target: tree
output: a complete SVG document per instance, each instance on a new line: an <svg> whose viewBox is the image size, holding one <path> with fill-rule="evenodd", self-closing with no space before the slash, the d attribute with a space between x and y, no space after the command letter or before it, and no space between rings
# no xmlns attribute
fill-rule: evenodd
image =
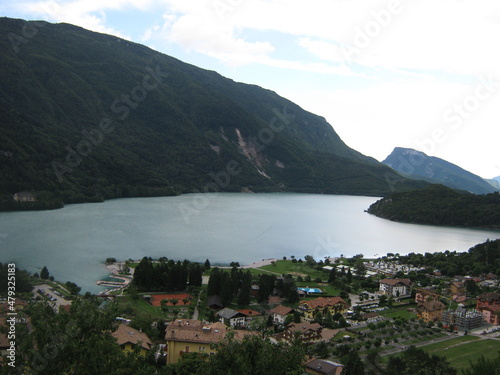
<svg viewBox="0 0 500 375"><path fill-rule="evenodd" d="M333 284L335 282L336 278L336 268L334 267L330 270L329 274L328 283Z"/></svg>
<svg viewBox="0 0 500 375"><path fill-rule="evenodd" d="M465 286L467 295L471 297L475 297L480 293L480 289L476 283L471 279L469 279L464 282Z"/></svg>
<svg viewBox="0 0 500 375"><path fill-rule="evenodd" d="M493 374L497 375L500 374L500 351L495 359L487 359L482 356L475 362L470 362L470 368L462 370L462 375L476 375Z"/></svg>
<svg viewBox="0 0 500 375"><path fill-rule="evenodd" d="M220 294L221 302L223 306L227 306L230 304L234 297L233 292L233 283L230 275L226 272L222 272L221 277L221 283Z"/></svg>
<svg viewBox="0 0 500 375"><path fill-rule="evenodd" d="M390 356L387 364L386 375L409 375L422 374L445 375L457 375L457 370L453 368L445 358L435 355L430 355L421 349L417 349L413 345L399 356Z"/></svg>
<svg viewBox="0 0 500 375"><path fill-rule="evenodd" d="M341 363L344 364L344 372L341 373L344 375L365 375L363 362L362 362L356 349L345 346L341 350Z"/></svg>
<svg viewBox="0 0 500 375"><path fill-rule="evenodd" d="M346 274L346 277L347 283L351 283L352 281L352 273L350 268L349 268Z"/></svg>
<svg viewBox="0 0 500 375"><path fill-rule="evenodd" d="M207 362L192 374L220 375L222 373L229 375L271 374L276 375L299 375L303 374L302 364L305 358L305 354L302 346L299 342L295 342L290 345L282 343L275 344L268 340L257 336L247 336L241 341L237 341L227 337L221 344L217 345L218 352L209 358Z"/></svg>
<svg viewBox="0 0 500 375"><path fill-rule="evenodd" d="M68 280L65 284L66 289L73 295L77 295L81 290L81 286L80 288L76 283L69 281Z"/></svg>
<svg viewBox="0 0 500 375"><path fill-rule="evenodd" d="M69 311L61 310L56 313L51 306L44 302L32 303L23 310L30 318L30 327L23 324L17 325L16 343L18 347L16 354L16 368L8 374L38 374L42 375L65 374L92 375L97 374L138 374L143 375L155 373L155 368L135 351L127 354L120 349L111 333L117 327L114 318L116 314L112 306L104 309L99 308L100 302L97 297L89 295L74 300Z"/></svg>
<svg viewBox="0 0 500 375"><path fill-rule="evenodd" d="M50 275L48 270L46 266L44 266L41 271L40 274L40 278L45 280L48 279L49 279Z"/></svg>
<svg viewBox="0 0 500 375"><path fill-rule="evenodd" d="M242 276L241 284L237 297L237 304L240 306L248 306L250 303L251 292L252 278L250 271L247 270Z"/></svg>
<svg viewBox="0 0 500 375"><path fill-rule="evenodd" d="M209 260L210 259L206 259L204 266L205 266L205 270L210 270L211 266L211 264Z"/></svg>
<svg viewBox="0 0 500 375"><path fill-rule="evenodd" d="M223 271L216 267L211 270L211 272L207 287L207 295L210 296L215 295L219 295L220 293L221 287L222 275Z"/></svg>
<svg viewBox="0 0 500 375"><path fill-rule="evenodd" d="M362 260L357 260L354 266L356 276L360 277L364 277L366 273L367 270L365 264Z"/></svg>

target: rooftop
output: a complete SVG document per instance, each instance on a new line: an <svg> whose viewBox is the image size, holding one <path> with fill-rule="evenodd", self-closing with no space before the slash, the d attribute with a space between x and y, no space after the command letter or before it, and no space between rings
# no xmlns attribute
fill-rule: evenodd
<svg viewBox="0 0 500 375"><path fill-rule="evenodd" d="M112 336L116 338L117 342L120 346L125 344L130 343L134 345L140 344L142 348L147 350L151 349L152 345L151 341L146 334L124 324L120 324L116 331L112 332Z"/></svg>
<svg viewBox="0 0 500 375"><path fill-rule="evenodd" d="M340 297L333 297L329 298L321 297L315 298L317 299L302 302L301 305L306 305L310 307L311 309L322 308L329 306L333 306L337 304L343 304L347 305L347 303Z"/></svg>
<svg viewBox="0 0 500 375"><path fill-rule="evenodd" d="M269 312L284 316L294 311L294 310L288 307L282 305L278 305Z"/></svg>

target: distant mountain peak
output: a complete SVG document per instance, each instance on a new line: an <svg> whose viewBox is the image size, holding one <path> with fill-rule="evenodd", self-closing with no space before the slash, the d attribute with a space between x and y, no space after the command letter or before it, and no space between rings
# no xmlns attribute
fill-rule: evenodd
<svg viewBox="0 0 500 375"><path fill-rule="evenodd" d="M451 188L468 191L477 194L487 194L498 190L495 185L470 172L469 172L458 166L440 158L429 156L422 152L410 148L396 147L393 151L382 163L409 178L421 179L433 183L441 183Z"/></svg>

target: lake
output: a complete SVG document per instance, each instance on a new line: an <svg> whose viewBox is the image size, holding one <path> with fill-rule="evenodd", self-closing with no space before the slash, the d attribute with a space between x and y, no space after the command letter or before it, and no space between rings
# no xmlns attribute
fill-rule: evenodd
<svg viewBox="0 0 500 375"><path fill-rule="evenodd" d="M109 256L120 260L141 258L146 256L205 262L208 257L212 264L226 264L234 260L243 265L267 258L298 257L312 255L318 260L326 256L350 256L361 253L368 257L382 256L389 252L404 254L412 252L463 251L488 239L500 238L500 232L395 223L363 212L378 198L369 197L295 194L254 194L220 193L211 195L191 194L173 197L118 199L102 203L69 205L60 210L33 212L12 212L0 213L0 262L12 262L31 272L38 272L45 264L57 281L74 281L85 291L97 292L102 289L93 283L107 275L103 262Z"/></svg>

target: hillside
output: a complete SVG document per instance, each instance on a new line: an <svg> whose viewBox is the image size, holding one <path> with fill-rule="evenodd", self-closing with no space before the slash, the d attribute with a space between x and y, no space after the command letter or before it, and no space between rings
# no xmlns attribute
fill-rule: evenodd
<svg viewBox="0 0 500 375"><path fill-rule="evenodd" d="M29 191L47 199L53 198L67 202L97 201L115 197L166 195L202 191L285 191L334 194L385 195L394 190L410 190L422 184L400 177L387 167L347 146L323 118L308 112L274 92L252 85L237 83L214 72L201 69L137 44L112 36L96 33L71 25L0 18L0 33L9 37L0 39L0 132L0 191L5 201L11 200L14 192Z"/></svg>
<svg viewBox="0 0 500 375"><path fill-rule="evenodd" d="M487 179L486 181L492 185L495 188L499 190L500 190L500 176L498 176L491 179Z"/></svg>
<svg viewBox="0 0 500 375"><path fill-rule="evenodd" d="M433 183L442 184L451 188L468 191L475 194L484 194L491 193L498 190L493 186L482 178L472 173L465 170L458 166L440 158L429 156L422 152L411 149L396 147L393 151L382 163L390 167L409 178L421 179Z"/></svg>
<svg viewBox="0 0 500 375"><path fill-rule="evenodd" d="M500 229L500 196L498 192L485 195L475 195L456 191L442 185L431 185L425 188L410 192L397 193L377 201L369 207L368 212L382 218L400 222L422 224L454 226Z"/></svg>

